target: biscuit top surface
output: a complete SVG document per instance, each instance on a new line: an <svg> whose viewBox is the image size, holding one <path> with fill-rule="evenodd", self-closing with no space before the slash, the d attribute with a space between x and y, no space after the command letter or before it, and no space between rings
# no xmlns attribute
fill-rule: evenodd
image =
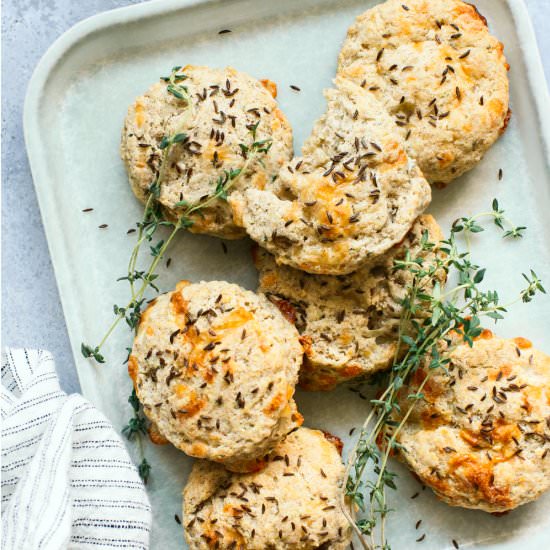
<svg viewBox="0 0 550 550"><path fill-rule="evenodd" d="M233 201L234 208L251 237L277 257L278 262L315 274L344 274L355 270L375 255L383 253L403 238L416 218L427 206L431 198L429 186L416 166L406 155L402 141L384 109L371 94L346 79L336 79L336 88L326 91L327 111L317 122L302 151L303 156L296 158L263 190L251 189Z"/></svg>
<svg viewBox="0 0 550 550"><path fill-rule="evenodd" d="M508 118L508 68L501 43L489 33L485 20L474 7L459 0L412 1L389 0L363 13L350 28L339 57L339 74L352 79L372 91L390 113L398 129L405 138L408 153L417 160L425 176L432 182L447 183L475 165L486 151L505 129Z"/></svg>
<svg viewBox="0 0 550 550"><path fill-rule="evenodd" d="M129 361L129 370L145 412L167 439L192 456L205 457L222 462L256 457L270 450L265 447L273 444L301 421L292 398L303 351L296 330L267 299L232 284L216 281L196 284L180 283L175 291L159 296L143 313Z"/></svg>
<svg viewBox="0 0 550 550"><path fill-rule="evenodd" d="M322 432L301 427L291 434L273 451L264 470L253 474L232 474L218 465L201 460L195 464L184 492L184 527L188 544L193 549L207 549L217 545L221 549L302 549L327 548L342 550L348 547L350 539L350 526L340 510L339 497L344 470L338 451Z"/></svg>
<svg viewBox="0 0 550 550"><path fill-rule="evenodd" d="M169 91L175 86L162 80L154 85L130 106L123 131L121 153L127 167L131 185L138 198L145 201L150 186L160 169L166 150L162 148L162 138L177 135L185 136L170 148L162 173L159 200L169 217L176 218L186 209L181 203L195 205L205 197L213 194L219 181L226 177L226 172L247 168L238 178L228 194L237 192L249 186L260 187L277 174L282 164L292 157L292 130L272 94L276 94L276 86L270 81L259 81L244 73L231 68L219 69L189 65L177 71L175 85L184 87L190 98L189 104ZM194 216L191 230L231 238L244 236L244 231L234 224L231 209L225 200L217 200L203 211L203 216ZM254 142L270 142L269 151L256 155L256 160L247 162L248 151Z"/></svg>
<svg viewBox="0 0 550 550"><path fill-rule="evenodd" d="M435 371L426 380L426 370L417 371L412 388L420 389L425 399L418 402L402 432L401 442L408 451L401 456L439 496L451 504L493 511L505 511L535 498L550 485L550 356L534 349L528 340L520 338L510 340L495 338L488 331L471 347L463 343L450 354L451 362L446 373L439 369Z"/></svg>

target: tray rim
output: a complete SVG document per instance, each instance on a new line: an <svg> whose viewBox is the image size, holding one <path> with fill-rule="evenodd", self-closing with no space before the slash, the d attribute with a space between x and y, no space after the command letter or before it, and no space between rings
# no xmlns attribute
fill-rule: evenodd
<svg viewBox="0 0 550 550"><path fill-rule="evenodd" d="M63 60L66 55L82 41L97 32L104 31L117 26L196 7L219 3L226 0L150 0L144 2L99 13L84 19L65 31L46 51L35 68L29 81L25 97L23 119L24 139L32 177L56 282L70 343L75 368L82 394L87 397L95 393L88 376L82 376L79 366L80 352L80 342L76 342L74 330L68 320L70 299L68 295L71 291L65 287L61 288L59 274L70 265L67 249L55 237L61 229L61 222L54 217L48 218L49 189L46 165L41 159L40 116L41 100L55 69ZM515 28L520 40L521 54L526 67L530 91L534 99L539 122L550 119L550 95L532 22L524 0L504 0L511 12ZM547 166L550 166L550 125L539 124L538 129L546 156Z"/></svg>

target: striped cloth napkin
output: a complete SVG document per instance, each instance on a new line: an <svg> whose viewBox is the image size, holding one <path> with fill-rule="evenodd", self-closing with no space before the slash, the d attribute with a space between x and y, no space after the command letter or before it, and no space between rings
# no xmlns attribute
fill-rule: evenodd
<svg viewBox="0 0 550 550"><path fill-rule="evenodd" d="M5 354L1 371L2 460L2 550L67 549L105 549L109 548L148 549L151 511L145 489L121 439L106 418L79 394L67 395L60 389L53 359L50 353L38 350L8 349Z"/></svg>

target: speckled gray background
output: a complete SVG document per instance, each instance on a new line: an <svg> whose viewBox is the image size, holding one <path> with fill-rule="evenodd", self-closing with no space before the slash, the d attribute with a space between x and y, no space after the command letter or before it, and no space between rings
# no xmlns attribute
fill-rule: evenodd
<svg viewBox="0 0 550 550"><path fill-rule="evenodd" d="M57 289L30 173L23 140L22 115L26 86L36 64L46 50L63 32L82 19L99 12L135 3L131 0L4 0L2 4L2 252L2 346L39 347L50 350L55 357L63 388L70 392L78 391L79 387ZM550 19L550 0L525 0L534 23L547 77L550 81L550 34L548 30Z"/></svg>

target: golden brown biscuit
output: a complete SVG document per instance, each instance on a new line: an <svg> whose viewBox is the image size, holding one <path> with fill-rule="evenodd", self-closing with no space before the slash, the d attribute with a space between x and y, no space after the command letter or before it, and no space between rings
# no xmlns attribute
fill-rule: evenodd
<svg viewBox="0 0 550 550"><path fill-rule="evenodd" d="M336 88L325 91L328 104L326 113L318 120L302 151L303 157L293 159L264 190L252 189L230 200L237 215L251 237L275 256L278 262L314 274L345 274L354 271L377 255L382 254L403 238L416 218L429 204L431 197L430 187L413 161L406 156L402 141L382 106L372 95L351 82L341 78L336 80Z"/></svg>
<svg viewBox="0 0 550 550"><path fill-rule="evenodd" d="M392 117L397 128L405 139L408 154L416 160L427 179L433 183L447 183L473 167L505 129L509 118L508 65L504 56L502 44L490 34L485 20L472 5L456 0L389 0L363 13L350 28L339 57L338 73L353 80L374 93Z"/></svg>
<svg viewBox="0 0 550 550"><path fill-rule="evenodd" d="M356 272L345 276L320 276L310 275L287 266L278 265L272 255L259 248L255 250L254 259L260 274L259 291L264 293L299 330L305 351L305 360L300 373L300 385L307 390L331 390L339 383L358 377L362 377L390 367L395 355L401 304L412 277L411 272L393 270L394 260L403 258L406 250L410 250L411 257L415 258L420 254L428 265L433 261L435 251L419 253L423 232L428 232L429 242L438 243L443 237L440 228L432 216L424 215L418 218L403 241ZM445 274L441 272L438 281L443 282Z"/></svg>
<svg viewBox="0 0 550 550"><path fill-rule="evenodd" d="M352 529L340 509L340 488L343 482L344 467L336 447L322 432L301 427L289 435L268 457L266 468L260 472L249 474L233 474L219 465L205 461L196 461L184 491L183 520L186 540L191 550L207 550L213 548L224 550L305 550L322 549L343 550L349 547Z"/></svg>
<svg viewBox="0 0 550 550"><path fill-rule="evenodd" d="M431 487L439 498L451 505L484 510L488 512L503 512L534 500L550 487L550 356L534 349L528 340L521 338L509 340L492 337L490 331L485 331L482 337L471 347L466 344L459 345L450 355L451 361L447 373L440 369L433 371L421 390L425 398L416 405L398 440L404 447L400 456L425 484ZM411 392L416 391L425 379L427 370L416 372ZM405 412L408 408L410 401L401 403Z"/></svg>
<svg viewBox="0 0 550 550"><path fill-rule="evenodd" d="M226 171L239 170L244 166L248 154L242 146L250 148L252 143L267 140L271 143L268 152L257 155L255 160L248 163L246 171L240 175L228 194L237 193L248 187L262 187L278 173L282 165L292 157L292 130L274 98L276 87L269 81L260 82L246 74L231 68L219 69L188 65L177 72L177 84L185 87L191 99L189 106L181 99L169 92L170 84L162 80L154 85L129 108L122 135L121 154L126 166L133 191L141 201L146 202L150 185L158 174L164 152L161 148L163 137L177 134L186 135L185 139L171 147L161 182L159 201L170 219L176 219L186 207L176 205L182 201L193 205L215 192L218 180L225 177ZM234 224L231 208L225 199L218 199L193 218L194 223L189 229L194 232L211 234L225 238L240 238L245 235L244 230Z"/></svg>
<svg viewBox="0 0 550 550"><path fill-rule="evenodd" d="M156 424L154 440L166 439L189 455L219 462L236 471L249 471L261 466L261 459L290 431L303 422L293 399L294 389L303 354L296 330L266 298L229 283L215 282L193 284L183 282L172 292L159 296L142 315L129 362L129 371L145 413Z"/></svg>

